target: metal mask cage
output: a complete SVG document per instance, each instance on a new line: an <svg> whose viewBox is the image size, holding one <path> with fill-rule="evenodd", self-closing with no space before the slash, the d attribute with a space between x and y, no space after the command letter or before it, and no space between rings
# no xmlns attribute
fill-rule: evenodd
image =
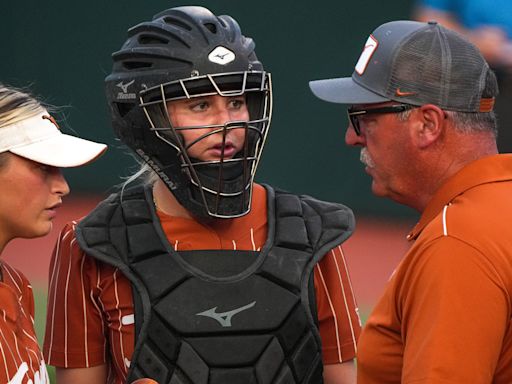
<svg viewBox="0 0 512 384"><path fill-rule="evenodd" d="M150 124L150 129L157 137L175 150L183 171L199 193L199 198L211 217L230 218L244 215L249 212L252 195L252 185L266 139L271 119L272 106L271 83L270 74L263 71L245 71L192 77L169 82L143 90L140 94L140 104ZM176 127L172 124L167 107L168 101L197 98L218 95L226 97L245 96L249 115L249 121L229 121L216 125L182 126ZM189 156L188 149L208 136L222 134L221 156L219 160L202 161ZM232 129L245 129L244 147L232 158L224 159L226 137ZM222 199L232 199L241 202L240 213L227 215L218 212L222 204ZM179 132L196 129L209 129L209 131L186 145ZM233 178L237 172L241 174Z"/></svg>

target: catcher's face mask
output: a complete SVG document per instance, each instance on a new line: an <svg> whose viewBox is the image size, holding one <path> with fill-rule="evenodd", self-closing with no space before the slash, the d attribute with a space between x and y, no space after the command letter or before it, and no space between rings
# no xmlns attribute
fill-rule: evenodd
<svg viewBox="0 0 512 384"><path fill-rule="evenodd" d="M270 74L262 71L249 71L192 77L188 79L174 81L150 88L140 93L140 105L143 109L155 135L175 151L180 162L181 170L189 180L189 192L186 198L180 200L179 195L175 194L181 204L188 208L190 204L203 206L207 216L219 218L230 218L242 216L249 212L254 178L269 127L272 107ZM214 109L215 105L221 105L220 109L231 111L226 115L234 120L220 121L218 115L213 118L202 112L204 107ZM193 118L179 113L185 110L190 110ZM203 123L198 122L201 116L206 117ZM168 186L174 192L175 184ZM169 179L173 180L173 174L168 174ZM191 120L195 125L187 125Z"/></svg>

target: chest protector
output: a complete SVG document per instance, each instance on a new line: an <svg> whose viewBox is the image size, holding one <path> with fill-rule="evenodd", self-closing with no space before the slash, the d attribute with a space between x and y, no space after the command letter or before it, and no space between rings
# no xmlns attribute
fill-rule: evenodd
<svg viewBox="0 0 512 384"><path fill-rule="evenodd" d="M76 230L76 237L82 249L89 255L118 268L131 282L134 291L136 342L127 383L142 377L152 378L161 384L219 384L322 383L321 343L316 318L315 298L312 280L314 266L326 253L349 237L354 227L352 211L342 205L322 202L307 196L299 196L277 191L266 185L268 200L268 232L266 244L259 252L211 250L176 252L168 242L156 214L150 189L139 188L112 195L81 221Z"/></svg>

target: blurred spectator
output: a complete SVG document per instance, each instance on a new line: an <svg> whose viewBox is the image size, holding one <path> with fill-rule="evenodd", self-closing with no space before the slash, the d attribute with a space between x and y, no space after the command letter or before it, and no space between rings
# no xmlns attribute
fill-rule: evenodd
<svg viewBox="0 0 512 384"><path fill-rule="evenodd" d="M456 30L463 34L479 48L497 75L499 84L500 92L495 109L499 120L500 129L498 140L499 152L512 152L512 110L510 106L512 102L512 0L418 0L417 6L414 12L413 18L422 21L435 20L446 27Z"/></svg>

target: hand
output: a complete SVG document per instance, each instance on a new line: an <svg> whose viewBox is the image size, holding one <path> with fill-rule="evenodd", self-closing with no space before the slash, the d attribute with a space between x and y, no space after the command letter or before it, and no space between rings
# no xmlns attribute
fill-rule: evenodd
<svg viewBox="0 0 512 384"><path fill-rule="evenodd" d="M159 384L158 382L152 379L148 378L141 378L132 382L131 384Z"/></svg>

